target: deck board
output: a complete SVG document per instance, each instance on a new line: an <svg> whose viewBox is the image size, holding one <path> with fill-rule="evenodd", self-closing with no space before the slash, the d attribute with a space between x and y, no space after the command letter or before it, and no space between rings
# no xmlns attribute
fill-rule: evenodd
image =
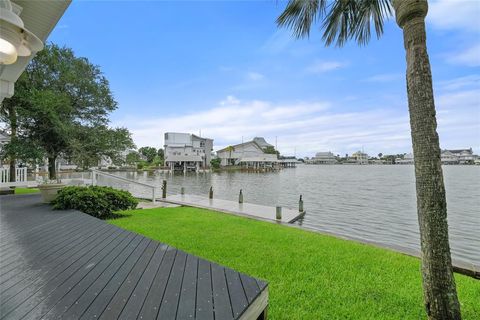
<svg viewBox="0 0 480 320"><path fill-rule="evenodd" d="M10 195L0 197L0 319L187 319L237 319L247 311L251 313L259 295L268 286L265 282L203 259L76 211L53 211L48 205L42 204L38 195ZM267 302L262 302L265 309Z"/></svg>

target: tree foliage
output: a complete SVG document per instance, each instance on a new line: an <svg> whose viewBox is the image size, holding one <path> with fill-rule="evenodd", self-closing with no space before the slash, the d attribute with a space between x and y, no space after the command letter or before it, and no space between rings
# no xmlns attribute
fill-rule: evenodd
<svg viewBox="0 0 480 320"><path fill-rule="evenodd" d="M268 146L264 148L263 151L268 154L275 154L279 155L279 151L276 150L275 147L271 146Z"/></svg>
<svg viewBox="0 0 480 320"><path fill-rule="evenodd" d="M157 155L157 150L155 147L151 147L147 146L146 147L142 147L138 149L139 153L146 157L146 161L149 163L152 163Z"/></svg>
<svg viewBox="0 0 480 320"><path fill-rule="evenodd" d="M3 121L10 125L12 117L16 117L17 132L16 147L6 148L18 158L23 156L19 149L21 144L23 149L32 147L28 153L24 150L23 154L39 155L36 149L40 148L48 159L49 165L49 174L51 179L56 178L55 167L55 160L60 154L77 160L83 166L97 165L100 158L104 155L117 160L120 152L134 145L128 130L121 128L112 129L108 127L109 120L108 116L117 106L109 87L109 83L98 67L82 57L76 57L71 49L50 44L37 54L17 81L15 93L13 97L4 101L1 114Z"/></svg>

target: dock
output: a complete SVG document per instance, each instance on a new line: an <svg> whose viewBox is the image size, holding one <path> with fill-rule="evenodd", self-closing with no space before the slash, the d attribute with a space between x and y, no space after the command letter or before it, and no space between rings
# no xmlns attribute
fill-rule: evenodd
<svg viewBox="0 0 480 320"><path fill-rule="evenodd" d="M50 205L42 203L39 194L27 195L8 195L0 197L0 319L166 319L226 319L253 320L266 319L266 309L268 305L268 283L185 252L168 245L120 228L75 210L53 211Z"/></svg>
<svg viewBox="0 0 480 320"><path fill-rule="evenodd" d="M276 207L247 203L241 203L234 201L213 198L213 199L196 195L186 194L180 194L178 195L169 195L165 198L157 199L159 201L180 205L195 207L217 211L263 220L274 221L286 223L293 223L304 215L306 213L294 209L282 208L282 215L281 219L276 219Z"/></svg>

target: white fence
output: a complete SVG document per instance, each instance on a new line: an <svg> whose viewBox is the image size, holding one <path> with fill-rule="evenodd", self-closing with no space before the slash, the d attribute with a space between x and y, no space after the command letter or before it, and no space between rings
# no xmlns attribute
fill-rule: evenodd
<svg viewBox="0 0 480 320"><path fill-rule="evenodd" d="M97 185L110 186L114 188L123 190L128 191L133 195L137 197L147 198L152 200L155 204L156 196L156 191L157 187L153 185L148 184L139 182L115 175L108 173L96 170L92 170L92 185ZM111 183L113 179L116 183ZM142 192L142 190L145 191L147 192Z"/></svg>
<svg viewBox="0 0 480 320"><path fill-rule="evenodd" d="M15 168L15 180L14 182L10 182L10 168L8 167L1 167L0 170L0 186L2 187L19 186L24 186L28 185L27 176L27 168L25 167L19 168Z"/></svg>

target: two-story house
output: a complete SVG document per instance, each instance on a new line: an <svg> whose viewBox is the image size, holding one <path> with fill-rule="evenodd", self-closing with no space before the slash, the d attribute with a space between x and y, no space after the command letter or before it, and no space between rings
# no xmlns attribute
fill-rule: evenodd
<svg viewBox="0 0 480 320"><path fill-rule="evenodd" d="M166 132L164 141L165 165L169 167L171 171L177 170L190 171L198 171L201 169L207 169L210 167L211 153L213 149L213 139L200 137L196 135L186 133Z"/></svg>

